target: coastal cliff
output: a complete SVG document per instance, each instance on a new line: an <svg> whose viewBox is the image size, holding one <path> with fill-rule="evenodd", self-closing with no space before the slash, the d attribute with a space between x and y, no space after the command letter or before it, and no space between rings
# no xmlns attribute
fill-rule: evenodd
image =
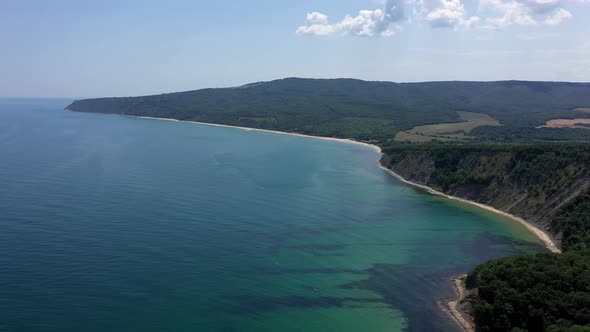
<svg viewBox="0 0 590 332"><path fill-rule="evenodd" d="M549 253L532 256L519 256L490 261L478 266L465 277L452 279L459 298L453 301L442 301L443 308L450 313L465 331L560 331L567 332L590 331L590 165L590 145L556 143L547 145L489 144L451 145L446 144L398 145L385 148L380 164L406 180L452 196L484 204L525 219L553 236L565 253L561 254Z"/></svg>
<svg viewBox="0 0 590 332"><path fill-rule="evenodd" d="M555 215L562 206L590 188L590 149L584 146L566 144L528 145L490 144L458 145L399 145L385 148L381 164L407 180L425 185L450 195L487 205L522 218L547 231L558 241L562 241L564 230L555 220Z"/></svg>

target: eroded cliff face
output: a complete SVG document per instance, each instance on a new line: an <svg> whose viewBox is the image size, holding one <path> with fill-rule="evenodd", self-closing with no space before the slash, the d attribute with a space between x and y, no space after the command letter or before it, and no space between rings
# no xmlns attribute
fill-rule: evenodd
<svg viewBox="0 0 590 332"><path fill-rule="evenodd" d="M386 149L381 160L381 164L410 181L429 186L442 192L488 205L523 218L550 232L559 241L562 235L552 227L551 221L557 210L566 203L590 187L590 160L584 155L574 155L570 152L552 148L548 150L538 149L494 149L472 148L436 148L432 149L403 147Z"/></svg>

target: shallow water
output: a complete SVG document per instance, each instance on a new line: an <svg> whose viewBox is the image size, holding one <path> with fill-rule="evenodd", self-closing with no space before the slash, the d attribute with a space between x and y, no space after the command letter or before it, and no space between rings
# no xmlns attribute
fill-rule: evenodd
<svg viewBox="0 0 590 332"><path fill-rule="evenodd" d="M437 300L454 297L449 278L487 260L508 255L544 251L541 243L520 224L488 212L429 194L400 183L375 165L379 155L369 148L337 142L218 127L107 115L81 114L62 111L67 100L0 100L0 331L370 331L457 331L456 325L437 307Z"/></svg>

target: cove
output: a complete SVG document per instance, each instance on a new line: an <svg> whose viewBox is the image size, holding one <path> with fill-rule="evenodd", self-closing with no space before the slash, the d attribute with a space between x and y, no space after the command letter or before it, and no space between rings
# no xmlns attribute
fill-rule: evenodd
<svg viewBox="0 0 590 332"><path fill-rule="evenodd" d="M448 279L492 258L545 251L539 240L519 224L504 217L415 189L398 181L376 166L380 154L369 148L353 144L229 128L107 115L83 114L62 111L68 100L0 100L0 276L0 330L39 331L183 331L187 330L210 331L458 331L458 327L440 309L436 301L455 296Z"/></svg>

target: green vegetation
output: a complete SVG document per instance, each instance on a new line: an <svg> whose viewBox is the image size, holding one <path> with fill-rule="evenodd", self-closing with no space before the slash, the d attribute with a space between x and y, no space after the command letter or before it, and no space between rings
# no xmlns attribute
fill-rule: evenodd
<svg viewBox="0 0 590 332"><path fill-rule="evenodd" d="M492 261L478 267L468 276L467 287L478 287L478 295L474 305L476 321L479 331L590 331L590 252L573 251L562 254L540 254L533 256L519 256Z"/></svg>
<svg viewBox="0 0 590 332"><path fill-rule="evenodd" d="M590 131L585 129L565 128L524 128L504 126L498 127L483 126L474 129L471 134L476 136L483 141L496 141L519 142L529 143L533 141L564 141L568 140L579 141L590 141Z"/></svg>
<svg viewBox="0 0 590 332"><path fill-rule="evenodd" d="M439 124L418 126L406 131L400 132L396 135L396 140L399 141L422 142L435 140L448 141L466 139L473 139L474 137L465 136L474 129L481 126L500 126L500 123L486 114L470 112L457 112L460 118L464 122L452 123L445 123Z"/></svg>
<svg viewBox="0 0 590 332"><path fill-rule="evenodd" d="M565 254L541 254L530 257L525 256L508 258L489 262L478 267L469 274L466 287L479 289L474 305L474 315L478 328L482 331L516 331L520 330L537 331L590 331L590 250L590 193L586 190L557 211L552 223L554 231L563 233L562 247Z"/></svg>
<svg viewBox="0 0 590 332"><path fill-rule="evenodd" d="M547 223L553 212L572 195L584 189L590 180L590 145L577 143L510 144L489 143L455 144L432 143L428 144L395 144L382 148L386 156L382 162L388 167L408 179L428 185L444 192L478 201L535 222Z"/></svg>
<svg viewBox="0 0 590 332"><path fill-rule="evenodd" d="M590 249L590 191L587 191L577 196L565 206L559 210L552 222L553 229L562 234L562 249L569 250Z"/></svg>
<svg viewBox="0 0 590 332"><path fill-rule="evenodd" d="M506 140L512 138L511 131L528 133L537 140L555 140L552 129L534 131L550 119L581 117L583 113L573 109L590 105L590 84L572 83L508 81L496 82L442 82L410 83L370 82L349 79L321 80L290 78L281 80L251 84L237 88L209 89L140 97L91 99L74 102L66 108L73 111L160 117L243 126L325 136L351 138L383 144L393 140L397 133L419 126L463 122L456 112L473 112L488 116L499 121L503 127L483 126L471 131L470 135L487 140ZM560 132L558 139L580 139L575 129L565 129ZM506 128L481 132L479 128ZM583 136L590 141L590 131Z"/></svg>

